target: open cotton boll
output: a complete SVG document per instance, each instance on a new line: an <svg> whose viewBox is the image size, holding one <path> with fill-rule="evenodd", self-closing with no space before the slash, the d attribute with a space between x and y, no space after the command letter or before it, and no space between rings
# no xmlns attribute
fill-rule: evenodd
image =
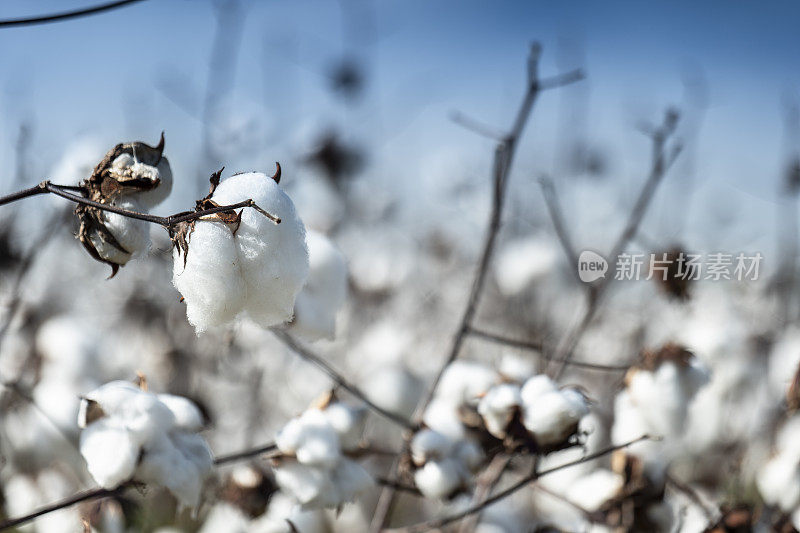
<svg viewBox="0 0 800 533"><path fill-rule="evenodd" d="M200 431L204 424L203 416L196 404L186 398L169 394L158 394L157 398L162 403L171 411L174 417L174 426L185 431Z"/></svg>
<svg viewBox="0 0 800 533"><path fill-rule="evenodd" d="M339 437L336 430L322 411L318 409L309 409L300 416L289 421L279 432L276 437L276 445L281 452L295 456L299 462L307 465L332 467L341 459L341 447Z"/></svg>
<svg viewBox="0 0 800 533"><path fill-rule="evenodd" d="M501 439L506 436L506 430L513 417L515 411L519 406L521 402L520 387L515 384L501 384L491 388L478 404L478 411L482 418L488 431L494 436Z"/></svg>
<svg viewBox="0 0 800 533"><path fill-rule="evenodd" d="M464 437L466 430L459 417L459 408L460 404L445 398L434 398L427 407L423 416L423 421L428 427L453 439L459 439Z"/></svg>
<svg viewBox="0 0 800 533"><path fill-rule="evenodd" d="M324 338L331 339L335 336L336 324L336 314L345 302L347 295L347 269L344 257L335 245L324 235L310 230L306 235L309 258L309 274L305 285L295 300L294 318L291 324L292 330L309 342Z"/></svg>
<svg viewBox="0 0 800 533"><path fill-rule="evenodd" d="M441 378L437 391L437 397L446 398L458 403L467 403L476 401L478 397L486 393L498 380L497 372L487 366L476 362L462 361L457 360L448 366Z"/></svg>
<svg viewBox="0 0 800 533"><path fill-rule="evenodd" d="M166 157L160 157L156 165L147 164L139 160L134 148L134 153L122 153L112 161L110 171L114 175L129 175L140 181L146 181L152 183L154 187L133 194L143 207L149 210L163 202L172 191L173 179L170 165Z"/></svg>
<svg viewBox="0 0 800 533"><path fill-rule="evenodd" d="M356 408L340 402L335 402L326 407L323 412L327 419L329 424L333 427L338 434L341 447L343 451L352 451L359 448L363 433L366 420L366 410L363 408Z"/></svg>
<svg viewBox="0 0 800 533"><path fill-rule="evenodd" d="M453 447L453 441L443 434L430 429L423 429L415 434L411 442L411 455L414 462L419 465L423 464L430 459L443 458L450 452Z"/></svg>
<svg viewBox="0 0 800 533"><path fill-rule="evenodd" d="M304 464L290 459L280 461L273 466L276 482L281 489L292 496L304 509L333 508L352 501L375 484L364 468L352 460L342 457L332 468L328 468Z"/></svg>
<svg viewBox="0 0 800 533"><path fill-rule="evenodd" d="M523 385L520 392L522 404L533 405L540 395L551 392L556 392L558 389L555 383L547 376L543 374L538 374L528 379Z"/></svg>
<svg viewBox="0 0 800 533"><path fill-rule="evenodd" d="M190 250L186 257L179 253L177 247L173 252L173 284L182 295L187 308L187 317L198 333L232 321L243 308L246 289L240 266L241 263L231 230L221 222L202 221L197 223L191 235Z"/></svg>
<svg viewBox="0 0 800 533"><path fill-rule="evenodd" d="M429 461L414 473L414 480L417 487L425 497L436 499L448 497L461 487L461 477L458 462L454 459L446 459Z"/></svg>
<svg viewBox="0 0 800 533"><path fill-rule="evenodd" d="M418 468L413 475L418 488L428 498L442 498L449 497L459 489L467 486L471 481L473 473L477 470L483 459L483 455L476 444L467 440L455 440L432 429L423 429L415 434L410 447L413 462Z"/></svg>
<svg viewBox="0 0 800 533"><path fill-rule="evenodd" d="M756 485L764 501L771 505L779 506L784 512L791 512L800 505L800 469L795 458L787 454L779 453L765 464L759 472L756 478Z"/></svg>
<svg viewBox="0 0 800 533"><path fill-rule="evenodd" d="M582 393L574 389L567 388L559 391L545 392L531 402L523 404L523 423L526 428L534 437L539 446L553 446L564 443L576 430L581 418L589 413L588 402Z"/></svg>
<svg viewBox="0 0 800 533"><path fill-rule="evenodd" d="M254 209L244 209L239 227L234 238L239 256L242 260L241 269L247 288L245 309L255 321L266 327L281 323L289 319L293 312L295 300L307 277L309 268L308 252L305 240L305 229L290 198L283 192L275 181L262 173L251 172L235 175L221 182L211 198L221 205L231 204L249 199L254 200L259 207L280 218L282 223L276 224Z"/></svg>
<svg viewBox="0 0 800 533"><path fill-rule="evenodd" d="M582 508L592 512L598 510L604 503L620 493L624 485L625 480L622 476L610 470L602 469L598 469L572 482L565 496L570 501L578 505Z"/></svg>
<svg viewBox="0 0 800 533"><path fill-rule="evenodd" d="M292 316L296 297L305 282L308 272L308 254L305 241L305 230L290 199L271 178L261 173L246 173L232 176L219 184L210 199L222 206L252 199L262 209L281 219L281 223L277 224L254 208L243 208L237 229L217 221L197 220L187 237L188 251L185 256L177 246L174 252L173 283L186 300L187 316L198 332L229 322L244 310L261 327L269 327L285 322Z"/></svg>
<svg viewBox="0 0 800 533"><path fill-rule="evenodd" d="M500 375L507 379L513 380L522 383L529 377L536 373L536 369L535 358L510 352L504 352L498 366L498 371Z"/></svg>
<svg viewBox="0 0 800 533"><path fill-rule="evenodd" d="M130 479L167 488L183 506L198 507L203 482L213 467L213 459L207 444L195 431L200 429L197 418L199 414L185 405L186 400L169 395L164 395L165 403L156 395L142 390L127 382L116 381L108 383L86 395L81 406L79 425L84 428L80 438L80 451L93 478L104 488L115 488Z"/></svg>
<svg viewBox="0 0 800 533"><path fill-rule="evenodd" d="M89 234L89 238L96 251L105 260L120 265L125 265L129 260L146 252L150 244L150 228L147 222L135 219L111 212L105 211L101 215L104 221L104 225L116 241L116 245L99 231L93 231ZM136 199L127 197L114 201L112 205L131 211L144 212L142 206Z"/></svg>

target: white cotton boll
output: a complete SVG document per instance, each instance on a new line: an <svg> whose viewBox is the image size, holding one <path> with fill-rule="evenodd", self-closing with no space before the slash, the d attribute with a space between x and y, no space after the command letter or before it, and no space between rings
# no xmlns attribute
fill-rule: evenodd
<svg viewBox="0 0 800 533"><path fill-rule="evenodd" d="M429 429L423 429L415 434L411 442L411 453L413 461L419 465L424 463L430 459L439 459L448 455L453 447L453 441L446 436L436 431Z"/></svg>
<svg viewBox="0 0 800 533"><path fill-rule="evenodd" d="M524 404L523 423L528 431L533 435L539 445L544 446L558 445L564 442L577 428L578 423L582 417L589 413L588 403L585 398L579 391L572 389L566 389L559 391L546 393L540 396L531 404Z"/></svg>
<svg viewBox="0 0 800 533"><path fill-rule="evenodd" d="M176 433L168 435L162 435L148 443L136 472L137 480L165 487L174 495L183 506L194 508L199 506L203 480L213 466L213 457L206 443L199 435Z"/></svg>
<svg viewBox="0 0 800 533"><path fill-rule="evenodd" d="M323 492L330 489L327 473L319 469L290 460L273 467L276 482L281 489L289 494L303 506L309 505L320 497Z"/></svg>
<svg viewBox="0 0 800 533"><path fill-rule="evenodd" d="M501 292L506 296L512 296L519 293L529 287L533 282L544 277L551 272L557 261L559 252L552 242L538 237L534 237L505 244L497 259L497 266L495 270L495 278Z"/></svg>
<svg viewBox="0 0 800 533"><path fill-rule="evenodd" d="M496 372L488 366L476 362L456 361L449 365L443 374L437 390L437 397L446 398L458 403L465 403L474 402L480 396L486 393L498 380Z"/></svg>
<svg viewBox="0 0 800 533"><path fill-rule="evenodd" d="M283 453L294 454L299 462L304 464L330 467L334 466L341 456L341 448L338 434L323 412L318 409L309 409L300 416L289 421L281 430L276 437L276 444Z"/></svg>
<svg viewBox="0 0 800 533"><path fill-rule="evenodd" d="M336 329L336 314L345 302L347 295L347 268L344 256L326 236L314 231L309 231L306 236L309 256L309 274L305 285L295 300L294 317L290 328L303 338L309 341L334 338Z"/></svg>
<svg viewBox="0 0 800 533"><path fill-rule="evenodd" d="M194 432L202 430L203 425L203 416L200 410L195 403L188 399L183 397L169 394L158 394L157 398L162 403L171 411L174 417L174 427L186 431Z"/></svg>
<svg viewBox="0 0 800 533"><path fill-rule="evenodd" d="M465 434L465 429L459 418L459 404L455 403L449 399L441 398L434 398L427 407L423 416L423 421L426 426L455 440L461 439Z"/></svg>
<svg viewBox="0 0 800 533"><path fill-rule="evenodd" d="M221 205L231 204L249 199L254 200L259 207L281 219L281 223L277 225L255 209L249 208L243 210L240 224L234 239L241 264L241 271L246 287L245 310L260 325L267 327L285 322L292 316L295 300L307 278L309 267L308 251L305 240L305 229L290 198L282 191L276 182L264 174L253 172L235 175L221 182L211 198Z"/></svg>
<svg viewBox="0 0 800 533"><path fill-rule="evenodd" d="M523 385L520 392L522 403L526 405L533 405L541 395L551 392L556 392L558 389L555 383L547 376L543 374L538 374L527 380Z"/></svg>
<svg viewBox="0 0 800 533"><path fill-rule="evenodd" d="M335 507L345 502L352 502L360 495L374 486L374 481L367 471L359 464L349 459L342 459L333 472L333 481L338 493L335 500L332 500L327 507Z"/></svg>
<svg viewBox="0 0 800 533"><path fill-rule="evenodd" d="M458 461L451 459L446 459L438 461L429 461L422 467L415 472L414 477L416 486L425 497L435 499L444 498L449 496L461 486L462 480Z"/></svg>
<svg viewBox="0 0 800 533"><path fill-rule="evenodd" d="M100 420L83 429L80 439L80 452L86 461L88 470L97 483L104 488L114 488L131 479L135 471L140 451L140 443L135 441L124 428L115 427L106 420Z"/></svg>
<svg viewBox="0 0 800 533"><path fill-rule="evenodd" d="M208 513L198 533L247 533L249 520L247 516L236 507L226 502L215 504Z"/></svg>
<svg viewBox="0 0 800 533"><path fill-rule="evenodd" d="M318 510L304 510L288 495L278 492L272 496L266 513L250 523L249 533L293 533L297 531L304 533L330 533L324 511ZM287 520L291 522L291 526Z"/></svg>
<svg viewBox="0 0 800 533"><path fill-rule="evenodd" d="M480 401L478 405L478 412L482 417L488 431L497 438L504 438L506 434L506 430L513 417L515 411L519 406L521 402L520 387L514 384L502 384L492 387Z"/></svg>
<svg viewBox="0 0 800 533"><path fill-rule="evenodd" d="M619 494L624 485L624 478L620 475L607 469L599 469L579 478L572 483L564 497L571 501L589 511L596 511L607 501Z"/></svg>
<svg viewBox="0 0 800 533"><path fill-rule="evenodd" d="M189 238L189 251L185 257L176 247L173 252L173 284L183 297L187 308L187 317L198 333L232 321L244 306L246 287L241 271L241 263L231 230L221 222L198 221Z"/></svg>
<svg viewBox="0 0 800 533"><path fill-rule="evenodd" d="M779 506L784 512L789 512L800 506L800 473L797 462L793 458L786 455L779 454L768 461L759 472L756 478L756 485L764 501L771 505Z"/></svg>
<svg viewBox="0 0 800 533"><path fill-rule="evenodd" d="M130 260L146 252L150 245L150 228L147 222L107 211L103 211L102 216L105 227L112 235L122 249L104 239L102 235L96 231L89 233L89 237L93 246L102 258L115 264L124 265ZM135 199L129 197L125 197L114 201L112 205L131 211L142 213L144 211L141 204Z"/></svg>
<svg viewBox="0 0 800 533"><path fill-rule="evenodd" d="M340 402L337 402L327 406L323 412L329 423L335 430L338 433L341 449L345 451L352 451L358 449L361 441L366 420L366 410L363 408L356 408Z"/></svg>
<svg viewBox="0 0 800 533"><path fill-rule="evenodd" d="M162 157L158 164L155 167L138 162L133 164L132 169L135 174L146 176L152 180L159 179L159 185L153 189L135 194L142 206L149 210L160 204L168 197L171 192L173 184L173 177L170 165L166 157Z"/></svg>

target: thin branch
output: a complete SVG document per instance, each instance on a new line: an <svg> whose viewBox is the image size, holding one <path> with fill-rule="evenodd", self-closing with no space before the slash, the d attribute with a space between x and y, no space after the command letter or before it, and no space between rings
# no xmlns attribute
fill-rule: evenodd
<svg viewBox="0 0 800 533"><path fill-rule="evenodd" d="M337 385L346 390L361 401L378 414L400 426L406 429L415 430L417 426L402 416L382 408L370 400L359 388L352 384L320 356L315 354L307 348L301 345L288 333L282 330L276 329L272 329L272 333L288 347L299 356L315 365L331 378Z"/></svg>
<svg viewBox="0 0 800 533"><path fill-rule="evenodd" d="M502 132L475 119L459 111L454 111L450 113L449 118L455 123L481 136L489 138L499 142L502 142L505 136Z"/></svg>
<svg viewBox="0 0 800 533"><path fill-rule="evenodd" d="M472 505L475 506L479 505L486 501L494 488L500 481L512 460L512 455L499 454L495 456L487 467L478 481L472 500ZM469 533L474 531L480 520L481 513L478 512L460 524L459 533Z"/></svg>
<svg viewBox="0 0 800 533"><path fill-rule="evenodd" d="M278 449L276 443L271 443L266 445L226 455L218 456L214 459L214 463L216 466L220 466L261 455L264 454L270 454Z"/></svg>
<svg viewBox="0 0 800 533"><path fill-rule="evenodd" d="M2 531L22 525L39 517L77 504L82 502L120 495L133 484L129 482L114 489L97 488L78 493L72 496L48 506L42 507L27 515L16 518L8 519L0 523L0 531Z"/></svg>
<svg viewBox="0 0 800 533"><path fill-rule="evenodd" d="M661 181L681 152L681 145L674 145L669 154L666 153L666 144L676 125L677 115L675 111L670 109L666 113L663 124L648 134L652 137L652 162L649 175L638 196L622 232L616 241L608 258L613 263L634 236L638 233L641 222ZM556 379L561 375L571 358L578 343L588 328L610 283L615 277L607 276L599 281L597 285L588 285L588 302L580 319L575 327L565 335L556 356L552 376Z"/></svg>
<svg viewBox="0 0 800 533"><path fill-rule="evenodd" d="M234 204L214 207L197 211L187 211L165 217L132 211L109 204L94 201L74 193L72 191L84 191L81 187L57 185L53 184L48 181L43 181L38 185L0 198L0 206L32 196L42 194L51 193L75 203L92 207L104 211L115 213L126 217L160 225L168 229L173 228L176 224L200 219L213 214L248 207L253 208L276 224L281 222L280 218L266 211L255 203L251 198Z"/></svg>
<svg viewBox="0 0 800 533"><path fill-rule="evenodd" d="M389 487L396 491L400 491L415 495L416 496L423 497L422 493L415 487L408 485L383 477L378 476L374 478L377 484L384 487Z"/></svg>
<svg viewBox="0 0 800 533"><path fill-rule="evenodd" d="M566 226L561 207L556 192L553 182L548 177L544 176L539 179L539 183L557 236L570 266L570 270L579 281L577 272L578 256Z"/></svg>
<svg viewBox="0 0 800 533"><path fill-rule="evenodd" d="M542 359L549 361L555 360L555 357L544 353L544 344L538 341L526 341L509 338L474 327L470 325L469 334L485 340L516 348L537 351ZM619 372L627 371L631 365L608 365L579 361L569 360L567 364L574 367L600 371Z"/></svg>
<svg viewBox="0 0 800 533"><path fill-rule="evenodd" d="M692 487L681 482L667 473L666 478L667 484L671 486L676 490L685 495L694 503L699 507L709 521L712 522L717 519L718 510L713 510L705 503L697 492Z"/></svg>
<svg viewBox="0 0 800 533"><path fill-rule="evenodd" d="M488 498L481 504L472 506L460 512L441 518L428 521L404 528L400 528L392 531L411 533L433 530L458 521L471 515L482 511L487 507L511 495L531 483L536 481L549 474L574 466L585 463L612 453L617 450L626 448L641 441L651 439L647 434L636 439L619 445L611 446L592 454L587 455L579 459L539 472L535 472L521 479L506 489Z"/></svg>
<svg viewBox="0 0 800 533"><path fill-rule="evenodd" d="M51 23L76 18L93 15L108 11L143 1L144 0L120 0L96 6L73 11L44 15L35 17L0 20L0 28L5 27L15 27Z"/></svg>

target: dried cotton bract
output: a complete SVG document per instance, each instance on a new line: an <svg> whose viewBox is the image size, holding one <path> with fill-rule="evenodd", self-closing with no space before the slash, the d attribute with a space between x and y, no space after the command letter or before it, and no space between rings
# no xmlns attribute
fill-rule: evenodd
<svg viewBox="0 0 800 533"><path fill-rule="evenodd" d="M160 203L169 195L172 185L172 173L167 159L163 156L164 142L163 134L159 144L154 147L141 142L119 144L109 151L95 168L90 177L81 183L82 192L90 200L140 213L145 213ZM92 257L111 266L113 275L132 258L147 250L150 241L148 223L85 205L78 205L75 210L80 222L78 238Z"/></svg>
<svg viewBox="0 0 800 533"><path fill-rule="evenodd" d="M175 241L173 283L186 301L188 319L198 333L229 322L244 311L261 326L268 327L283 323L292 317L296 298L306 279L309 267L304 227L291 200L280 188L275 180L262 173L251 172L235 175L219 183L219 175L212 176L212 190L207 198L198 203L198 208L207 204L225 206L252 199L259 208L244 208L237 214L215 215L181 225L173 236ZM271 220L264 212L279 218L281 223Z"/></svg>
<svg viewBox="0 0 800 533"><path fill-rule="evenodd" d="M145 392L129 382L114 381L106 384L86 395L82 402L78 423L83 429L80 438L80 451L92 476L102 487L111 489L131 480L167 488L183 506L195 507L199 505L203 482L213 467L212 454L203 438L197 434L202 428L203 421L201 413L193 403L183 397Z"/></svg>
<svg viewBox="0 0 800 533"><path fill-rule="evenodd" d="M338 402L330 403L332 398L328 397L321 406L309 409L300 416L288 422L276 437L276 445L284 455L274 461L274 472L277 485L301 504L304 509L333 508L352 501L373 485L373 480L364 468L344 454L358 449L363 429L365 412Z"/></svg>

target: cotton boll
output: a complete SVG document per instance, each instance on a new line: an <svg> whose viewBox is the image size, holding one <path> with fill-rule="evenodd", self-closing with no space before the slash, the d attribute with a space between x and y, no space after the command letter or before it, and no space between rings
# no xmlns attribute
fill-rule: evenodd
<svg viewBox="0 0 800 533"><path fill-rule="evenodd" d="M512 384L501 384L491 388L478 404L478 412L482 417L488 431L496 437L501 439L506 436L506 430L513 417L515 411L521 403L520 386Z"/></svg>
<svg viewBox="0 0 800 533"><path fill-rule="evenodd" d="M199 506L204 476L213 468L213 458L207 445L200 435L176 433L168 435L160 435L146 444L142 458L137 468L136 478L143 482L165 487L174 495L183 506L194 508Z"/></svg>
<svg viewBox="0 0 800 533"><path fill-rule="evenodd" d="M620 493L624 484L624 478L620 475L607 469L598 469L574 481L568 491L565 495L568 500L575 503L585 509L592 512L597 511L604 503Z"/></svg>
<svg viewBox="0 0 800 533"><path fill-rule="evenodd" d="M158 394L157 398L162 403L171 411L174 417L174 426L182 430L193 432L200 431L203 426L203 416L200 410L195 403L183 397L169 394Z"/></svg>
<svg viewBox="0 0 800 533"><path fill-rule="evenodd" d="M309 267L308 251L305 240L305 229L295 210L292 201L280 188L276 182L264 174L251 172L235 175L221 182L211 199L222 205L231 204L249 199L254 200L259 207L281 219L281 223L277 225L255 209L249 208L243 210L240 224L234 239L241 264L241 272L246 286L245 309L254 320L266 328L284 322L292 316L296 297L307 278Z"/></svg>
<svg viewBox="0 0 800 533"><path fill-rule="evenodd" d="M532 434L540 446L554 446L565 442L567 438L576 431L579 420L589 412L588 404L585 398L579 391L572 389L564 389L564 390L542 394L531 404L524 404L523 423L528 431Z"/></svg>
<svg viewBox="0 0 800 533"><path fill-rule="evenodd" d="M290 460L279 463L273 467L276 482L281 489L290 495L305 507L318 499L325 490L330 490L330 485L325 471Z"/></svg>
<svg viewBox="0 0 800 533"><path fill-rule="evenodd" d="M411 442L411 454L414 462L419 465L423 464L430 459L436 459L445 457L453 447L453 442L444 435L436 431L429 429L425 429L417 432Z"/></svg>
<svg viewBox="0 0 800 533"><path fill-rule="evenodd" d="M124 428L115 427L107 420L101 420L90 425L81 433L80 444L80 452L86 461L89 472L101 487L112 489L116 487L133 477L139 456L140 446Z"/></svg>
<svg viewBox="0 0 800 533"><path fill-rule="evenodd" d="M304 510L295 503L292 498L279 492L271 498L267 512L261 517L250 523L249 533L294 533L292 529L306 533L331 533L324 512L320 510Z"/></svg>
<svg viewBox="0 0 800 533"><path fill-rule="evenodd" d="M427 407L423 416L423 422L430 428L455 440L462 438L465 434L465 427L461 422L459 416L459 405L448 399L440 398L434 398Z"/></svg>
<svg viewBox="0 0 800 533"><path fill-rule="evenodd" d="M443 374L437 390L437 397L446 398L458 403L467 403L475 401L481 395L487 392L498 380L496 372L487 366L476 362L456 361L449 365Z"/></svg>
<svg viewBox="0 0 800 533"><path fill-rule="evenodd" d="M333 480L337 490L336 499L330 501L328 507L335 507L345 502L352 502L360 495L369 489L374 486L374 481L367 471L360 465L354 461L347 459L342 459L333 472Z"/></svg>
<svg viewBox="0 0 800 533"><path fill-rule="evenodd" d="M333 467L341 456L341 446L337 432L323 412L318 409L308 409L300 417L290 420L276 436L276 444L283 453L294 454L299 462L307 465Z"/></svg>
<svg viewBox="0 0 800 533"><path fill-rule="evenodd" d="M343 451L352 451L358 449L361 441L367 414L365 409L361 408L355 408L339 402L335 402L325 408L323 412L329 423L335 430L338 434L341 447Z"/></svg>
<svg viewBox="0 0 800 533"><path fill-rule="evenodd" d="M222 223L216 222L198 221L190 237L190 247L186 257L174 249L173 285L183 295L187 310L187 318L199 333L211 327L219 326L231 321L243 308L247 288L241 272L241 262L233 236L229 228Z"/></svg>
<svg viewBox="0 0 800 533"><path fill-rule="evenodd" d="M89 235L92 245L101 257L105 260L118 265L124 265L131 259L147 251L150 244L150 228L147 222L107 211L103 211L102 216L105 226L120 246L118 247L98 231L92 231ZM127 210L141 213L145 211L137 199L125 197L114 201L112 205Z"/></svg>
<svg viewBox="0 0 800 533"><path fill-rule="evenodd" d="M444 498L450 495L458 489L461 485L461 478L459 464L455 459L445 459L440 461L429 461L422 467L415 472L414 477L416 486L425 497L435 499Z"/></svg>
<svg viewBox="0 0 800 533"><path fill-rule="evenodd" d="M249 520L246 515L233 505L224 502L214 505L208 513L198 533L247 533Z"/></svg>
<svg viewBox="0 0 800 533"><path fill-rule="evenodd" d="M173 177L170 165L166 157L162 157L155 167L139 162L132 164L132 171L136 175L148 176L152 181L159 180L159 185L152 189L136 194L136 198L138 199L142 206L149 210L159 205L168 197L171 192L173 184Z"/></svg>
<svg viewBox="0 0 800 533"><path fill-rule="evenodd" d="M549 392L555 392L558 390L556 384L547 376L543 374L539 374L532 377L525 382L520 392L522 404L530 405L534 404L538 397Z"/></svg>
<svg viewBox="0 0 800 533"><path fill-rule="evenodd" d="M521 383L536 373L536 369L535 358L528 356L523 356L515 353L507 352L503 354L498 367L499 374L508 379Z"/></svg>
<svg viewBox="0 0 800 533"><path fill-rule="evenodd" d="M336 322L336 314L344 303L347 296L347 269L344 257L331 241L320 233L309 231L306 236L309 256L309 274L305 285L296 298L294 316L291 326L293 330L306 340L312 341L324 338L331 339L335 336Z"/></svg>

